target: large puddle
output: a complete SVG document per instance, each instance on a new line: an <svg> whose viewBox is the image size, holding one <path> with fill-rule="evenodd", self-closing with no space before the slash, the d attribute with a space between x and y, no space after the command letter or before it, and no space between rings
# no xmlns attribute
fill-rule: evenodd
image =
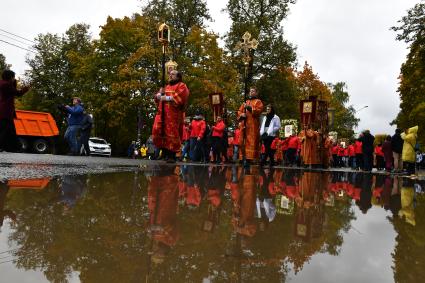
<svg viewBox="0 0 425 283"><path fill-rule="evenodd" d="M281 282L419 282L425 275L425 196L422 184L413 180L392 176L355 173L318 173L277 169L273 170L253 168L249 173L238 167L177 166L173 167L148 167L136 172L65 176L51 179L9 180L0 185L0 282Z"/></svg>

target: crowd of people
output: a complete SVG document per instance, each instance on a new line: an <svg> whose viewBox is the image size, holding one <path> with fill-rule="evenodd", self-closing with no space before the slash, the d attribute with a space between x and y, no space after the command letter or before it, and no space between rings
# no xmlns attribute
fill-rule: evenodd
<svg viewBox="0 0 425 283"><path fill-rule="evenodd" d="M170 162L176 162L176 155L180 154L180 160L208 163L241 162L247 167L253 162L259 162L260 167L267 164L271 167L276 165L320 167L349 167L370 172L374 167L378 170L385 170L389 172L415 174L418 125L404 131L397 129L393 136L387 136L384 141L377 144L374 137L369 130L363 131L355 141L337 141L306 124L299 133L293 131L289 137L280 137L281 122L272 105L267 105L265 115L263 115L264 104L258 97L258 93L255 87L250 88L249 97L238 109L237 128L233 130L221 116L216 117L215 123L211 126L200 111L196 112L192 119L185 117L185 109L188 101L189 91L187 87L182 81L182 74L175 70L170 73L170 83L155 96L158 108L152 133L154 144L159 150L154 155L154 159L163 158Z"/></svg>
<svg viewBox="0 0 425 283"><path fill-rule="evenodd" d="M383 142L375 143L375 137L367 130L362 132L357 140L340 142L314 129L309 125L304 125L302 130L297 134L294 130L289 137L280 137L281 122L272 105L267 105L263 116L264 107L255 87L250 87L249 96L238 109L236 121L226 121L225 117L217 116L214 124L209 124L201 112L197 111L192 118L185 117L189 94L189 90L183 81L181 72L174 70L169 73L169 83L154 96L158 111L155 117L151 136L143 146L137 146L134 141L127 152L129 156L141 155L151 159L164 159L170 162L175 162L178 156L179 160L208 163L242 162L245 167L257 162L263 167L267 164L271 167L278 165L296 166L349 167L366 171L371 171L373 167L395 173L406 173L411 175L415 173L416 155L418 148L417 140L418 126L403 131L398 128L393 136L387 136ZM17 138L14 124L15 112L15 98L26 93L29 88L25 87L18 90L14 71L5 70L0 81L0 150L17 151ZM68 142L70 155L91 154L88 142L93 122L92 116L85 111L81 99L73 97L72 106L64 105L58 106L67 116L68 126L64 138ZM233 130L228 124L237 124Z"/></svg>

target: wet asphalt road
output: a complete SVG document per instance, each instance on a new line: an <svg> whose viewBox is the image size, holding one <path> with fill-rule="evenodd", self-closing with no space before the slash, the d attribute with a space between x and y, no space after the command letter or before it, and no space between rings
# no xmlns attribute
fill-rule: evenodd
<svg viewBox="0 0 425 283"><path fill-rule="evenodd" d="M0 181L10 179L25 179L49 177L68 175L77 175L99 173L104 173L130 171L139 170L148 166L163 165L167 164L163 161L157 161L142 159L136 159L109 157L85 156L71 156L44 154L12 153L0 152ZM425 180L425 170L417 171L419 180ZM333 168L328 171L353 171L348 168ZM209 164L192 163L192 165L204 166ZM375 172L373 173L386 174L383 172ZM323 170L317 169L313 171L321 171ZM278 168L286 168L278 166Z"/></svg>
<svg viewBox="0 0 425 283"><path fill-rule="evenodd" d="M46 155L21 153L12 153L0 152L0 180L11 179L24 179L50 177L66 175L115 172L120 171L131 171L147 165L156 163L158 161L128 159L124 158L102 157L69 156L45 154Z"/></svg>

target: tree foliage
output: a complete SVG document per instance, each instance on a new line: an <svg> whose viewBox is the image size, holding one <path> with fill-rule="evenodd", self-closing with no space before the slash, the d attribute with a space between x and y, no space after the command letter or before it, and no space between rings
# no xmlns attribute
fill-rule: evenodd
<svg viewBox="0 0 425 283"><path fill-rule="evenodd" d="M255 38L259 41L258 49L251 52L253 59L250 63L250 71L248 75L249 84L253 78L257 78L283 67L288 67L294 63L296 58L295 49L288 41L284 39L284 34L282 24L283 19L287 16L289 9L289 5L296 2L293 0L229 0L226 9L229 14L232 24L230 30L226 36L226 46L228 50L234 58L234 64L237 65L241 73L243 72L243 67L241 55L235 49L236 44L241 41L242 36L247 30Z"/></svg>
<svg viewBox="0 0 425 283"><path fill-rule="evenodd" d="M425 89L425 4L422 0L421 3L416 4L412 9L408 10L407 15L398 21L400 25L391 28L398 33L395 39L408 43L410 49L405 62L401 65L400 84L398 90L400 98L400 111L395 119L392 123L403 129L408 128L415 125L419 125L420 129L424 129L425 125L425 115L423 110L425 109L424 97ZM425 135L422 130L418 131L420 144L425 144Z"/></svg>
<svg viewBox="0 0 425 283"><path fill-rule="evenodd" d="M6 57L2 54L0 52L0 72L2 72L4 70L9 68L10 67L6 62Z"/></svg>
<svg viewBox="0 0 425 283"><path fill-rule="evenodd" d="M349 101L349 95L346 89L347 89L346 83L342 82L338 82L334 84L328 84L331 91L330 107L334 109L334 118L332 131L337 131L340 137L345 138L354 138L354 130L358 125L359 119L355 117L356 111L352 105L348 105Z"/></svg>
<svg viewBox="0 0 425 283"><path fill-rule="evenodd" d="M273 104L280 117L284 119L297 119L299 115L298 100L307 94L330 98L331 90L319 78L307 63L301 72L294 71L296 61L295 48L284 39L281 22L287 16L289 7L293 0L276 1L252 0L229 0L227 8L233 24L225 38L226 48L220 47L218 35L206 29L206 21L212 20L204 0L195 1L183 0L145 0L140 14L135 14L130 17L114 18L108 17L100 32L98 39L94 40L89 33L89 26L85 24L74 24L62 35L48 33L39 35L35 40L35 56L27 60L30 68L25 75L27 80L32 86L32 91L22 99L22 108L52 113L63 133L66 126L65 115L57 110L57 104L70 104L73 96L82 98L86 110L94 115L94 129L92 134L106 139L112 144L114 153L119 154L125 152L128 144L137 138L137 128L143 123L142 140L148 138L156 109L152 96L161 85L161 70L162 48L156 37L159 23L166 22L171 28L171 39L166 58L176 61L190 92L188 115L192 115L198 108L210 115L209 93L223 92L231 124L235 111L242 102L241 88L243 89L240 55L233 48L246 30L261 42L253 56L251 78L255 78L263 102ZM351 126L349 117L345 108L346 100L336 99L335 103L341 106L341 130ZM340 96L345 92L334 92Z"/></svg>

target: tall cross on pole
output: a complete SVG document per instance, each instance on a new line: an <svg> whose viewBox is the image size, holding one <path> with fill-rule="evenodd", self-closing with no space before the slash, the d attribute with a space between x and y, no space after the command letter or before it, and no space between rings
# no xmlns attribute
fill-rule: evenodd
<svg viewBox="0 0 425 283"><path fill-rule="evenodd" d="M251 41L251 35L249 32L245 32L243 36L242 37L243 41L242 42L238 42L235 48L236 51L240 50L243 51L244 57L243 56L243 60L245 67L245 74L247 77L247 70L250 62L252 58L251 57L250 53L251 49L256 50L258 46L259 43L254 37Z"/></svg>
<svg viewBox="0 0 425 283"><path fill-rule="evenodd" d="M251 35L249 32L245 32L243 36L242 37L243 41L236 44L235 49L237 51L241 50L243 53L243 60L245 68L245 84L244 101L246 101L247 90L248 70L249 64L252 58L250 52L252 49L255 50L257 49L259 43L255 38L251 39Z"/></svg>
<svg viewBox="0 0 425 283"><path fill-rule="evenodd" d="M251 34L246 31L242 37L243 41L238 43L235 47L236 52L240 50L243 52L243 60L245 69L244 86L244 106L247 102L248 82L248 70L250 61L252 60L250 52L253 48L253 50L257 49L259 42L255 38L251 39ZM245 149L246 139L247 138L246 133L246 109L244 109L245 117L243 121L243 132L242 155L245 167L247 163L246 160L246 153Z"/></svg>

